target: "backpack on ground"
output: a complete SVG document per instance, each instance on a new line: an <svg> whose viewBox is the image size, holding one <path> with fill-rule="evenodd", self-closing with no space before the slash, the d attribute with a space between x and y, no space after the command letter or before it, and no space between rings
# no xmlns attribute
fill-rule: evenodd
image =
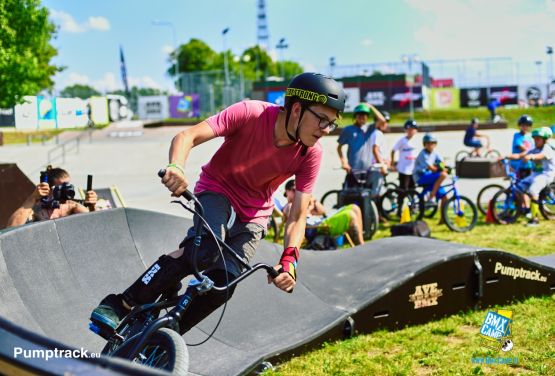
<svg viewBox="0 0 555 376"><path fill-rule="evenodd" d="M391 236L406 236L431 237L431 231L429 227L426 222L420 220L413 222L405 222L407 223L393 225L391 228Z"/></svg>

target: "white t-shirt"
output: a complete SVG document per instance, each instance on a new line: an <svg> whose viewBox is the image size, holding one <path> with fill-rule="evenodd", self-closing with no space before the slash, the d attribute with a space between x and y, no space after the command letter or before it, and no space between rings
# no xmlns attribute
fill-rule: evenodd
<svg viewBox="0 0 555 376"><path fill-rule="evenodd" d="M399 152L399 158L397 164L397 168L398 172L407 175L412 175L414 170L415 162L417 155L416 148L414 145L414 138L408 139L405 135L394 144L392 151Z"/></svg>
<svg viewBox="0 0 555 376"><path fill-rule="evenodd" d="M382 160L386 160L386 156L387 154L385 149L386 147L385 138L383 132L378 129L375 129L371 136L369 141L372 149L374 145L377 145L379 149L379 153L382 158ZM371 163L372 165L378 163L378 162L375 158L373 152L372 154Z"/></svg>

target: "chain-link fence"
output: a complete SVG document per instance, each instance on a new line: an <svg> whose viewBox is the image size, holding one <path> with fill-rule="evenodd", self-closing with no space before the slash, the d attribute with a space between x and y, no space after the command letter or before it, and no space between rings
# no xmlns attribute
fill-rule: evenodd
<svg viewBox="0 0 555 376"><path fill-rule="evenodd" d="M199 71L180 74L180 84L181 92L188 94L196 92L199 96L199 102L201 114L206 115L213 114L219 110L243 99L251 96L252 88L252 81L245 79L242 73L237 74L229 73L229 84L225 85L225 77L224 70L214 70L210 71Z"/></svg>

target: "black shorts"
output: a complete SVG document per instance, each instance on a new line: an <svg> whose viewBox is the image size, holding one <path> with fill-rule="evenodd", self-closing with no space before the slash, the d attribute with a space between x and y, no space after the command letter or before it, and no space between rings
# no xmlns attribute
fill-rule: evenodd
<svg viewBox="0 0 555 376"><path fill-rule="evenodd" d="M399 173L399 188L404 189L402 190L414 189L415 185L412 174L410 175Z"/></svg>

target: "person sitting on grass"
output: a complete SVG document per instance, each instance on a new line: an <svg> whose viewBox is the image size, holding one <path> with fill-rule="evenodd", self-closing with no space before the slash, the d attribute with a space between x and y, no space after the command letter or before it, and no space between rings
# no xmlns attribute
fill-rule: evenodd
<svg viewBox="0 0 555 376"><path fill-rule="evenodd" d="M317 200L312 197L309 204L308 210L307 225L312 226L317 226L320 228L327 228L329 236L336 237L348 232L356 245L364 244L363 231L362 213L359 207L354 204L347 205L342 207L337 211L328 217L322 204ZM295 191L295 180L291 179L285 184L285 196L288 201L283 210L284 217L287 218L293 202Z"/></svg>
<svg viewBox="0 0 555 376"><path fill-rule="evenodd" d="M26 223L59 218L75 214L84 213L91 211L95 211L95 207L97 202L97 194L93 191L87 191L84 203L83 205L73 200L75 190L73 186L70 182L71 178L68 172L61 168L53 168L49 165L46 170L47 182L42 182L38 184L33 192L15 212L10 217L8 221L7 227L15 227Z"/></svg>
<svg viewBox="0 0 555 376"><path fill-rule="evenodd" d="M485 146L480 139L484 139L488 148L489 148L490 139L488 135L478 132L479 123L477 118L473 118L469 126L466 130L463 142L465 146L474 148L473 154L477 156L481 156L481 149Z"/></svg>
<svg viewBox="0 0 555 376"><path fill-rule="evenodd" d="M546 127L539 128L541 129L536 129L532 132L535 148L529 151L523 156L520 153L508 155L506 158L511 160L520 159L526 162L530 161L535 164L531 175L521 180L518 184L519 188L528 194L522 197L524 202L525 208L529 208L529 218L528 226L535 226L539 225L538 214L539 209L538 205L540 192L555 179L555 151L549 146L548 141L553 134L550 128Z"/></svg>

